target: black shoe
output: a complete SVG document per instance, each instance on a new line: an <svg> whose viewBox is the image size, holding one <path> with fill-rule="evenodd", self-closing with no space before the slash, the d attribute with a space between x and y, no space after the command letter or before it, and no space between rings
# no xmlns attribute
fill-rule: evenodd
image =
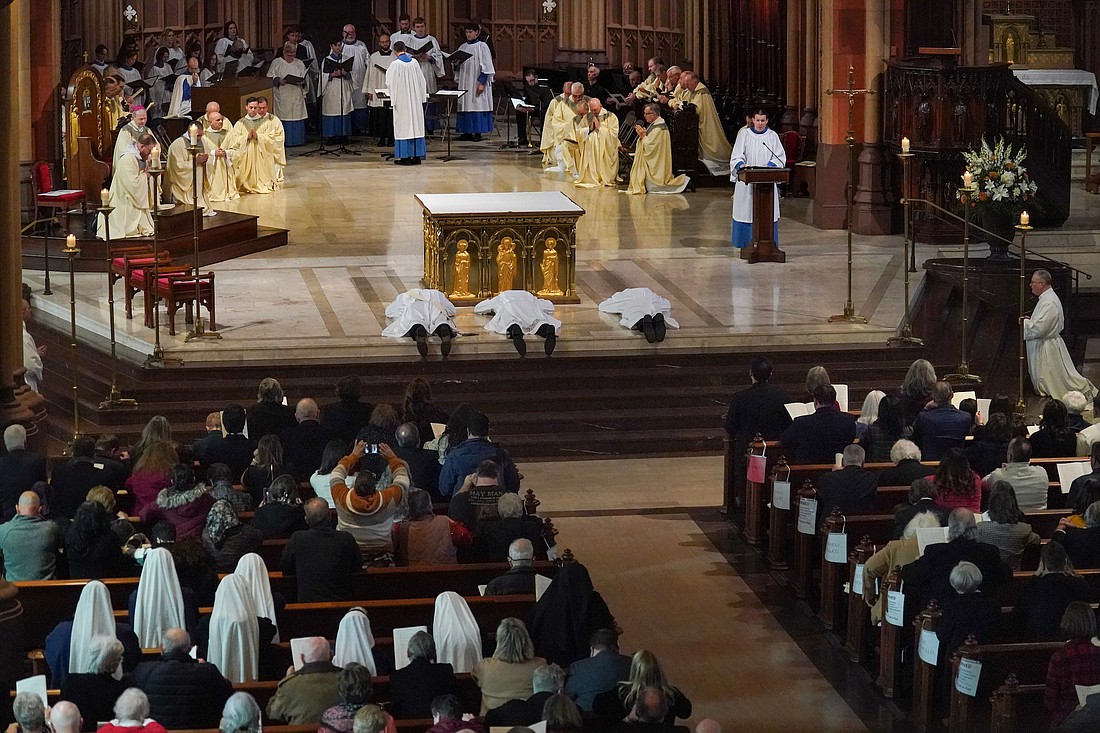
<svg viewBox="0 0 1100 733"><path fill-rule="evenodd" d="M642 330L648 343L655 343L657 340L653 316L647 315L643 317L642 324Z"/></svg>
<svg viewBox="0 0 1100 733"><path fill-rule="evenodd" d="M656 341L661 343L665 339L666 331L666 323L663 314L659 313L652 318Z"/></svg>
<svg viewBox="0 0 1100 733"><path fill-rule="evenodd" d="M441 344L440 348L442 357L446 359L449 355L451 351L453 342L453 334L448 328L439 334L441 340Z"/></svg>
<svg viewBox="0 0 1100 733"><path fill-rule="evenodd" d="M521 334L512 338L513 345L517 352L522 357L526 356L527 348L522 334Z"/></svg>
<svg viewBox="0 0 1100 733"><path fill-rule="evenodd" d="M466 142L475 140L475 135L468 133L464 133L455 138L456 141Z"/></svg>
<svg viewBox="0 0 1100 733"><path fill-rule="evenodd" d="M377 139L377 146L385 146L386 144L386 139L381 137Z"/></svg>
<svg viewBox="0 0 1100 733"><path fill-rule="evenodd" d="M483 138L481 134L474 134L472 138L472 141L477 142L481 142Z"/></svg>
<svg viewBox="0 0 1100 733"><path fill-rule="evenodd" d="M550 356L553 352L555 348L557 339L556 332L552 331L545 337L544 344L544 349L546 356Z"/></svg>
<svg viewBox="0 0 1100 733"><path fill-rule="evenodd" d="M421 165L423 161L422 162L422 158L418 157L412 157L410 165Z"/></svg>
<svg viewBox="0 0 1100 733"><path fill-rule="evenodd" d="M422 327L418 327L414 336L417 349L422 359L426 360L428 356L427 335L426 330Z"/></svg>

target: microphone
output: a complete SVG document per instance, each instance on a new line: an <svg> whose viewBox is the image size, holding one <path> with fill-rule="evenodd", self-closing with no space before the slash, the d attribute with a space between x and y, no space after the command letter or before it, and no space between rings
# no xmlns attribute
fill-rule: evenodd
<svg viewBox="0 0 1100 733"><path fill-rule="evenodd" d="M784 167L785 163L766 143L761 140L761 144L771 153L772 159L775 159L780 165L780 167Z"/></svg>

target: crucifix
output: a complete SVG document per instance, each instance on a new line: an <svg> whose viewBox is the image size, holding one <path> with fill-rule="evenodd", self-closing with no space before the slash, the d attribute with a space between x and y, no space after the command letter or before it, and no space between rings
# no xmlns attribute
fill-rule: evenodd
<svg viewBox="0 0 1100 733"><path fill-rule="evenodd" d="M826 91L826 95L845 95L848 100L848 127L846 140L849 156L849 179L846 194L847 258L847 298L843 313L829 317L828 322L844 321L852 323L866 323L867 319L855 314L852 297L853 259L852 229L854 194L856 183L855 139L853 125L853 113L855 98L860 95L872 95L877 93L873 89L855 89L854 66L849 65L847 89L831 89Z"/></svg>

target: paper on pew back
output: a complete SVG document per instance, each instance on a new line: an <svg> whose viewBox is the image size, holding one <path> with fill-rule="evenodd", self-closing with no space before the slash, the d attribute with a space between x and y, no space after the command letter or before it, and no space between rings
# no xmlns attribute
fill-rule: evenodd
<svg viewBox="0 0 1100 733"><path fill-rule="evenodd" d="M1057 469L1061 491L1064 494L1068 494L1072 483L1075 479L1091 472L1091 461L1078 461L1076 462L1057 463Z"/></svg>
<svg viewBox="0 0 1100 733"><path fill-rule="evenodd" d="M931 528L918 528L916 534L918 542L919 554L923 556L927 547L932 544L947 543L947 527L933 527Z"/></svg>

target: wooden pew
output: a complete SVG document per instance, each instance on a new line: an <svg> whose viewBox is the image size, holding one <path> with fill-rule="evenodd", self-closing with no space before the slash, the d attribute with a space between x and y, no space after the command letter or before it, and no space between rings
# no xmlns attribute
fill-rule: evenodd
<svg viewBox="0 0 1100 733"><path fill-rule="evenodd" d="M1063 647L1063 642L1045 642L994 644L978 645L972 635L952 656L952 668L948 733L959 733L990 728L991 706L989 701L995 698L994 693L1007 683L1011 676L1016 685L1043 685L1050 656ZM977 695L973 697L960 693L955 686L960 660L965 658L981 661L982 666ZM1033 730L1045 730L1048 724L1045 717L1045 711L1040 704L1038 712L1042 711L1042 725ZM1011 730L1015 726L1009 721L1002 719L999 724ZM1002 702L1001 715L1007 713Z"/></svg>

